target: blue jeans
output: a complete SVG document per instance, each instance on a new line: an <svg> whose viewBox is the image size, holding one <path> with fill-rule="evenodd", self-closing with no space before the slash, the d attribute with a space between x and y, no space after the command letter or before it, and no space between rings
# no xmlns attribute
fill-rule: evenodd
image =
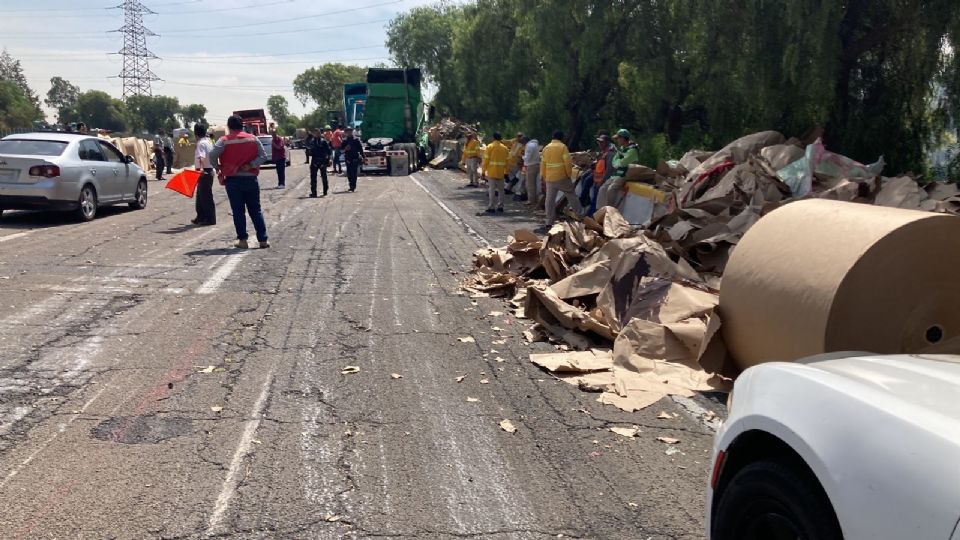
<svg viewBox="0 0 960 540"><path fill-rule="evenodd" d="M596 213L597 209L597 204L598 200L599 190L602 185L593 184L590 190L590 195L591 193L588 215L592 217Z"/></svg>
<svg viewBox="0 0 960 540"><path fill-rule="evenodd" d="M342 149L338 148L334 150L333 165L332 167L335 172L342 172L341 155L342 157Z"/></svg>
<svg viewBox="0 0 960 540"><path fill-rule="evenodd" d="M249 212L250 217L256 232L257 239L261 242L265 242L268 238L264 218L262 213L259 194L260 190L257 178L252 176L232 176L226 178L226 189L233 216L234 223L238 240L248 240L245 212Z"/></svg>
<svg viewBox="0 0 960 540"><path fill-rule="evenodd" d="M285 166L286 168L285 158L281 158L274 160L276 166L276 170L278 179L278 186L285 186Z"/></svg>

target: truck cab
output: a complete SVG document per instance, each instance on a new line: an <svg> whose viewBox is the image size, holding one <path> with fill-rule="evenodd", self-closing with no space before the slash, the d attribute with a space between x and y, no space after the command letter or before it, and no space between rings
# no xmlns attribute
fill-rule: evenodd
<svg viewBox="0 0 960 540"><path fill-rule="evenodd" d="M267 121L264 109L255 109L251 110L244 110L234 111L233 114L240 117L242 121L244 131L254 135L268 135L268 130Z"/></svg>
<svg viewBox="0 0 960 540"><path fill-rule="evenodd" d="M365 147L365 157L362 169L366 172L405 175L415 171L423 153L418 147L417 140L423 126L423 102L421 85L422 77L419 69L369 69L367 75L365 99L354 98L347 114L347 122L362 123L361 139ZM348 102L348 90L345 86L345 108Z"/></svg>

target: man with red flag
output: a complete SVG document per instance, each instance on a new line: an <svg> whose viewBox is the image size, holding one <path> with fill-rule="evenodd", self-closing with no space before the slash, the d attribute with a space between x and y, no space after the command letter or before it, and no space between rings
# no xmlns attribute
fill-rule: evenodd
<svg viewBox="0 0 960 540"><path fill-rule="evenodd" d="M213 144L206 135L207 127L199 122L194 125L194 133L196 137L195 164L195 169L202 172L197 185L195 196L196 200L196 218L191 222L199 226L208 226L215 225L216 221L215 204L212 191L213 181L213 167L211 163L210 156L213 149Z"/></svg>
<svg viewBox="0 0 960 540"><path fill-rule="evenodd" d="M227 125L229 133L218 140L210 155L210 161L218 171L220 183L225 185L233 216L237 237L235 247L245 249L249 247L245 213L248 212L255 229L260 248L270 248L260 200L260 189L257 178L260 165L268 160L266 153L258 138L243 131L242 119L236 115L228 117Z"/></svg>

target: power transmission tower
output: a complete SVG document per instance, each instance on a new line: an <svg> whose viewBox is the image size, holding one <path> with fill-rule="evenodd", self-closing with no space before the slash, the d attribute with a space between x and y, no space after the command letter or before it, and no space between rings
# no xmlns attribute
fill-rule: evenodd
<svg viewBox="0 0 960 540"><path fill-rule="evenodd" d="M143 23L143 15L148 14L156 14L139 0L126 0L115 8L124 10L124 25L114 32L123 32L123 48L117 53L123 55L123 67L121 72L118 76L123 80L123 99L133 96L142 95L152 96L151 81L162 80L150 70L149 60L160 58L147 49L146 38L158 35L146 28Z"/></svg>

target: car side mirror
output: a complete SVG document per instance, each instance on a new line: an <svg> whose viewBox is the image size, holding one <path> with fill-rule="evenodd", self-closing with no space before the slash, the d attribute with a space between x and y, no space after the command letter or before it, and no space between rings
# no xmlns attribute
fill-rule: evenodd
<svg viewBox="0 0 960 540"><path fill-rule="evenodd" d="M124 162L128 164L130 164L134 163L134 157L130 155L126 155L124 158Z"/></svg>

